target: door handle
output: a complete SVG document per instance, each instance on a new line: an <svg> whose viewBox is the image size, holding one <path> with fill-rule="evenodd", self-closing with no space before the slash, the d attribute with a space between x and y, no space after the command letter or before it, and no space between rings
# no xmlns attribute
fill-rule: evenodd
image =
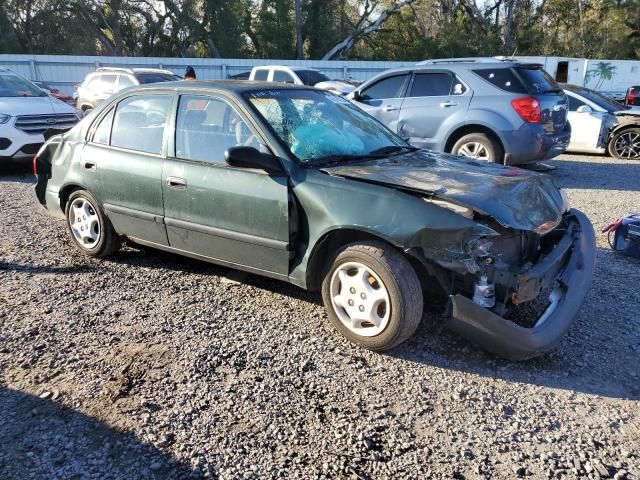
<svg viewBox="0 0 640 480"><path fill-rule="evenodd" d="M440 107L448 108L449 107L457 106L457 102L451 101L448 101L440 103Z"/></svg>
<svg viewBox="0 0 640 480"><path fill-rule="evenodd" d="M383 111L388 112L394 111L399 109L397 107L391 105L387 105L383 107Z"/></svg>
<svg viewBox="0 0 640 480"><path fill-rule="evenodd" d="M97 168L97 164L94 162L89 161L85 161L84 164L84 168L88 170L96 170Z"/></svg>
<svg viewBox="0 0 640 480"><path fill-rule="evenodd" d="M176 177L167 177L166 182L167 186L171 188L180 189L185 189L187 186L186 180L182 178Z"/></svg>

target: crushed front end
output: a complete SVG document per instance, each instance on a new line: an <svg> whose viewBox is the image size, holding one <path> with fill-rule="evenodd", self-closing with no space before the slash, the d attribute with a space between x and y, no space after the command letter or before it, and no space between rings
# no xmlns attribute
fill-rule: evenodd
<svg viewBox="0 0 640 480"><path fill-rule="evenodd" d="M572 323L590 285L596 256L594 228L584 214L573 209L564 213L559 223L543 226L540 231L517 230L487 223L496 234L465 239L458 253L423 249L422 254L432 266L430 273L434 275L449 296L450 302L445 322L449 328L487 350L513 360L523 360L537 356L556 345Z"/></svg>

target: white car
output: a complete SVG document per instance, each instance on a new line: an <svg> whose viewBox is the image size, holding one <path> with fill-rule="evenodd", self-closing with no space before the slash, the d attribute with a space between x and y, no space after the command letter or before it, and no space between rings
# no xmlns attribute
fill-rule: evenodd
<svg viewBox="0 0 640 480"><path fill-rule="evenodd" d="M312 86L323 90L327 90L340 95L345 95L355 90L356 86L355 82L343 80L331 80L324 74L312 68L298 67L292 67L277 65L254 66L248 79L252 81L263 81L287 83Z"/></svg>
<svg viewBox="0 0 640 480"><path fill-rule="evenodd" d="M79 121L75 108L50 96L26 79L11 70L0 68L0 160L31 158L45 141L43 133L50 128L63 129L70 128Z"/></svg>
<svg viewBox="0 0 640 480"><path fill-rule="evenodd" d="M572 85L563 85L563 89L568 98L568 117L571 127L571 139L567 151L602 154L607 152L612 156L623 159L640 159L640 108L626 106L588 88Z"/></svg>

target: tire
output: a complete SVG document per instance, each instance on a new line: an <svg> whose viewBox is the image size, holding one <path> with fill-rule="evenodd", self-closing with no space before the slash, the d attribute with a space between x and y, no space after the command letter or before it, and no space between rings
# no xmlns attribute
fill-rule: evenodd
<svg viewBox="0 0 640 480"><path fill-rule="evenodd" d="M323 301L329 317L336 329L350 341L362 347L375 351L386 351L406 340L413 335L420 323L423 312L423 294L420 282L415 271L407 259L389 245L382 242L371 242L345 245L336 255L331 266L323 279L322 290ZM375 318L375 322L363 321L358 317Z"/></svg>
<svg viewBox="0 0 640 480"><path fill-rule="evenodd" d="M619 159L630 160L640 160L640 128L634 128L627 128L615 133L610 140L607 147L609 155Z"/></svg>
<svg viewBox="0 0 640 480"><path fill-rule="evenodd" d="M105 257L117 251L121 245L121 240L113 228L111 223L102 210L96 200L89 192L82 190L76 190L69 197L65 207L65 214L67 229L72 241L83 254L95 257Z"/></svg>
<svg viewBox="0 0 640 480"><path fill-rule="evenodd" d="M487 135L482 133L471 133L464 136L457 140L453 146L451 152L456 155L464 156L495 163L504 163L504 152L502 148L497 142ZM479 150L481 156L474 156Z"/></svg>

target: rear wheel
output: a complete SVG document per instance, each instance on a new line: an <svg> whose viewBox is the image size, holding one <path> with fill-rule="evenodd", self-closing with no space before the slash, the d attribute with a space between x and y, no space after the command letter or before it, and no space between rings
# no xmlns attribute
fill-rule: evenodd
<svg viewBox="0 0 640 480"><path fill-rule="evenodd" d="M482 133L472 133L463 136L452 146L452 154L473 158L479 160L498 163L502 163L504 154L501 147L497 142L487 135Z"/></svg>
<svg viewBox="0 0 640 480"><path fill-rule="evenodd" d="M640 128L628 128L614 134L608 144L608 151L611 156L620 159L632 159L636 160L640 159Z"/></svg>
<svg viewBox="0 0 640 480"><path fill-rule="evenodd" d="M94 197L85 190L76 190L70 195L65 208L65 213L67 224L67 228L73 242L86 255L98 257L105 257L117 251L121 245L121 240L113 228L108 218L103 213Z"/></svg>
<svg viewBox="0 0 640 480"><path fill-rule="evenodd" d="M423 309L423 296L420 283L415 271L407 259L390 246L381 242L366 242L368 243L346 245L337 255L322 284L323 300L330 319L339 332L351 341L363 347L376 351L385 351L408 339L416 330L422 317Z"/></svg>

